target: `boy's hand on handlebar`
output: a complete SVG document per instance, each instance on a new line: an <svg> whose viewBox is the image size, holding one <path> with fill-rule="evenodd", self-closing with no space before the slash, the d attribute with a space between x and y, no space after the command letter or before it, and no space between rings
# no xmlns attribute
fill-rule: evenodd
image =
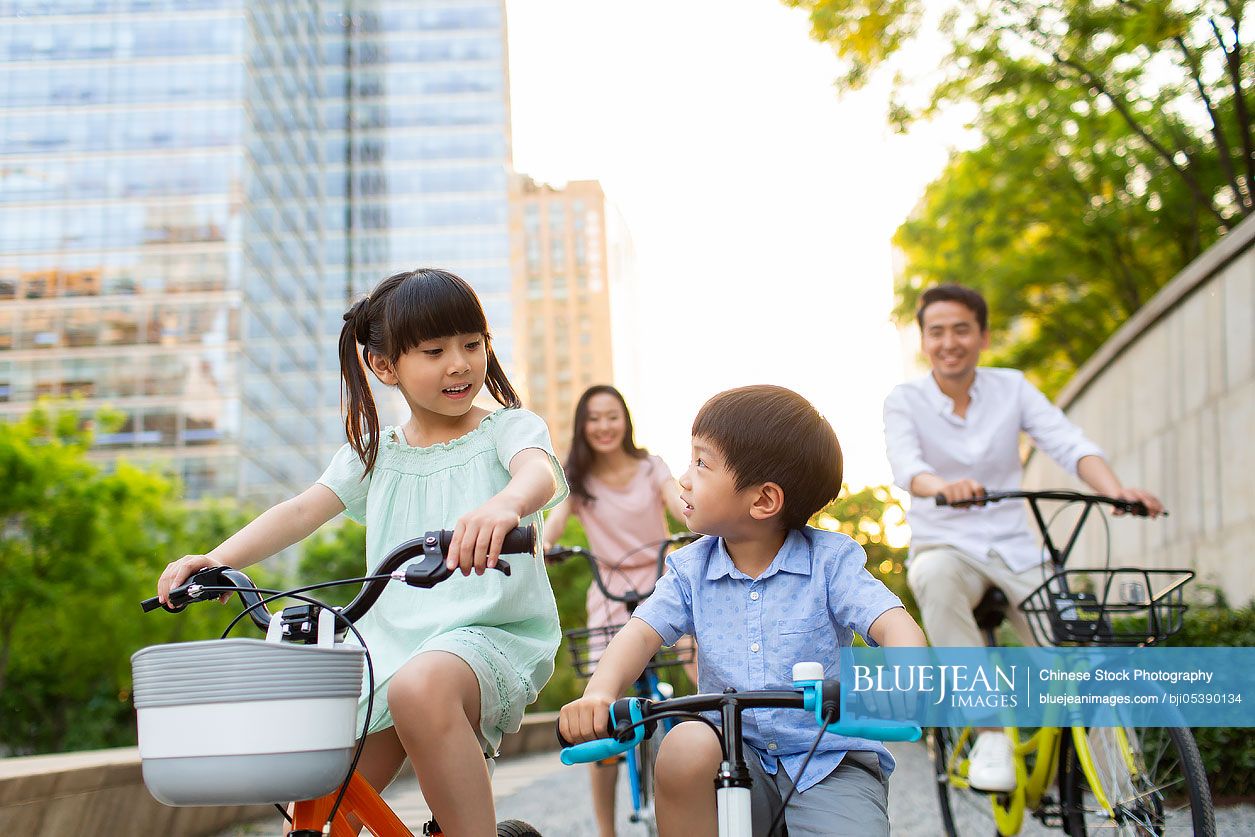
<svg viewBox="0 0 1255 837"><path fill-rule="evenodd" d="M1148 516L1154 518L1164 513L1164 506L1158 498L1149 492L1138 488L1128 487L1121 489L1112 496L1118 499L1133 503L1140 503L1145 506ZM1127 513L1120 509L1115 509L1113 513L1118 517Z"/></svg>
<svg viewBox="0 0 1255 837"><path fill-rule="evenodd" d="M966 479L961 479L945 484L938 493L945 497L946 501L951 505L962 502L967 502L979 500L985 496L986 492L984 486L974 480Z"/></svg>
<svg viewBox="0 0 1255 837"><path fill-rule="evenodd" d="M167 604L170 590L181 585L196 572L209 567L220 566L226 566L221 562L205 555L187 555L176 561L169 563L159 578L157 588L158 597L163 606ZM225 603L230 599L230 593L224 593L219 597L221 602Z"/></svg>
<svg viewBox="0 0 1255 837"><path fill-rule="evenodd" d="M566 705L560 710L559 729L563 738L571 744L576 744L591 740L608 737L608 725L610 709L615 700L614 696L587 692L584 696Z"/></svg>
<svg viewBox="0 0 1255 837"><path fill-rule="evenodd" d="M508 533L519 525L521 518L517 511L498 498L494 498L479 508L465 515L457 521L449 547L446 563L450 570L460 570L466 576L473 571L480 576L485 570L496 566L504 539Z"/></svg>

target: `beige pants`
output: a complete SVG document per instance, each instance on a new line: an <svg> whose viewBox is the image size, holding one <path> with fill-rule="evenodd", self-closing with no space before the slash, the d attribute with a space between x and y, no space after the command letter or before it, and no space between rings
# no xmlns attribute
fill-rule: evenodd
<svg viewBox="0 0 1255 837"><path fill-rule="evenodd" d="M949 545L923 547L908 562L907 580L919 606L929 642L935 646L983 646L985 642L971 611L990 587L997 587L1005 593L1010 604L1007 610L1007 620L1026 645L1037 645L1023 613L1016 606L1041 585L1045 577L1040 565L1018 573L1012 571L1000 556L979 560Z"/></svg>

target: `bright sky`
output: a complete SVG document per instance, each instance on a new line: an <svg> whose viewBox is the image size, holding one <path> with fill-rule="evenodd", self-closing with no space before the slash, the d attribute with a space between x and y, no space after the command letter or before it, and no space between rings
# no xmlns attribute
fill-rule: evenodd
<svg viewBox="0 0 1255 837"><path fill-rule="evenodd" d="M948 145L960 132L954 120L898 137L886 126L887 83L839 100L833 85L840 66L831 49L810 40L807 16L774 0L507 0L515 167L543 182L596 178L623 215L635 241L643 328L635 335L637 380L626 358L615 359L642 444L663 456L678 474L688 462L690 421L706 398L723 389L755 382L792 387L811 400L835 427L845 452L847 482L854 486L890 482L880 421L882 398L904 375L906 359L889 316L892 298L891 236L945 162Z"/></svg>

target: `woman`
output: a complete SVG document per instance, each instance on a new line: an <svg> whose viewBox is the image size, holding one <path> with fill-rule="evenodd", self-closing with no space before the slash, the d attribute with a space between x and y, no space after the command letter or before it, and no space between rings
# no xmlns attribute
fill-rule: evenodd
<svg viewBox="0 0 1255 837"><path fill-rule="evenodd" d="M684 519L678 484L662 459L635 445L630 414L621 392L609 385L595 385L584 392L577 403L571 445L565 468L571 494L569 498L552 511L544 528L546 538L559 539L571 514L582 522L592 552L600 561L600 574L609 591L617 595L632 590L644 593L651 591L657 579L657 548L669 535L664 511L669 510L678 519ZM617 763L590 765L594 809L601 837L614 837L615 788L618 771ZM587 595L588 627L625 624L629 617L625 605L605 598L596 584L591 584Z"/></svg>

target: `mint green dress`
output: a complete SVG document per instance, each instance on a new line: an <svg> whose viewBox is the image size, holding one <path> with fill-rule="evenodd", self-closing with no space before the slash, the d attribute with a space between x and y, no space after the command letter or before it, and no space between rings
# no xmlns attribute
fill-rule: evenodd
<svg viewBox="0 0 1255 837"><path fill-rule="evenodd" d="M480 732L487 750L495 751L503 734L519 730L524 710L551 676L561 636L556 605L540 553L542 517L539 512L523 519L520 525L534 524L538 534L535 555L508 555L512 576L493 571L464 577L459 573L428 591L390 583L376 604L357 625L371 654L375 676L375 694L369 730L375 732L394 725L387 704L388 681L409 660L423 651L446 651L463 659L478 677L481 697ZM364 464L347 443L339 450L318 482L337 493L349 518L366 525L366 570L374 569L394 546L433 530L453 529L460 517L482 505L508 485L510 460L523 449L537 448L547 452L557 488L544 510L559 504L569 493L562 469L553 453L547 426L537 415L522 409L500 409L484 418L477 428L451 442L422 448L409 446L395 427L384 428L375 467L363 481ZM365 682L359 710L359 725L365 721Z"/></svg>

